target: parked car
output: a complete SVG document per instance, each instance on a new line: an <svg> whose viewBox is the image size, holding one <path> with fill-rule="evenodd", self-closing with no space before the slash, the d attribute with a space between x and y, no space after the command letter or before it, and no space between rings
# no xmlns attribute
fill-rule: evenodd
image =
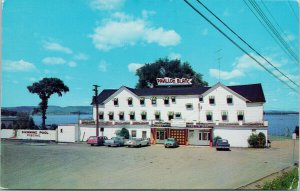
<svg viewBox="0 0 300 191"><path fill-rule="evenodd" d="M105 140L104 145L106 146L110 146L108 147L112 146L116 146L121 147L119 146L124 146L124 138L122 137L112 137L111 139Z"/></svg>
<svg viewBox="0 0 300 191"><path fill-rule="evenodd" d="M216 143L216 148L217 152L219 150L228 150L229 152L230 148L230 144L229 144L227 139L218 139Z"/></svg>
<svg viewBox="0 0 300 191"><path fill-rule="evenodd" d="M177 138L167 138L164 143L165 148L174 147L172 148L179 147L179 144L177 140L175 139Z"/></svg>
<svg viewBox="0 0 300 191"><path fill-rule="evenodd" d="M132 147L139 147L146 146L150 145L150 141L149 139L137 138L132 138L130 139L124 143L125 146Z"/></svg>
<svg viewBox="0 0 300 191"><path fill-rule="evenodd" d="M90 136L87 140L86 142L92 146L97 145L97 146L104 145L105 140L109 139L105 136L97 136L99 137L95 136Z"/></svg>

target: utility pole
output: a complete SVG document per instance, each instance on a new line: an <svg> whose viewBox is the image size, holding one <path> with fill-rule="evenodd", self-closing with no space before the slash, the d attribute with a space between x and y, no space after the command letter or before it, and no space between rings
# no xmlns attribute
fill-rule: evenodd
<svg viewBox="0 0 300 191"><path fill-rule="evenodd" d="M97 85L93 85L94 87L93 91L95 92L94 99L93 99L96 106L96 136L99 136L99 118L98 103L98 87L101 87Z"/></svg>

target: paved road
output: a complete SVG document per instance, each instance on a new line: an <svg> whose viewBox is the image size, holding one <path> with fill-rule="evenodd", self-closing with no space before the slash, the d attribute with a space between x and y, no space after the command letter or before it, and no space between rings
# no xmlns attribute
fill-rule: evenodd
<svg viewBox="0 0 300 191"><path fill-rule="evenodd" d="M139 148L125 148L91 147L85 144L23 144L15 142L2 141L1 162L1 187L13 189L97 189L134 189L138 188L143 189L183 189L187 188L194 189L220 189L218 188L233 189L245 185L265 176L291 165L292 157L292 141L284 141L272 142L272 149L248 149L234 148L229 152L218 152L211 148L207 147L196 147L184 146L174 149L166 149L161 145ZM297 142L296 152L299 147ZM295 156L299 156L298 151Z"/></svg>

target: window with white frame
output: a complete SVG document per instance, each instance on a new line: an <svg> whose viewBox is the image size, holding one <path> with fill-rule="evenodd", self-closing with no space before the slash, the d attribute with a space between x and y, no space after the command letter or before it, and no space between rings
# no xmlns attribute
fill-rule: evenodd
<svg viewBox="0 0 300 191"><path fill-rule="evenodd" d="M152 105L155 105L157 101L157 98L156 97L152 97L151 100Z"/></svg>
<svg viewBox="0 0 300 191"><path fill-rule="evenodd" d="M213 105L214 103L215 105L215 97L213 96L209 96L209 104Z"/></svg>
<svg viewBox="0 0 300 191"><path fill-rule="evenodd" d="M129 113L130 119L131 120L135 120L135 113L136 112L132 111Z"/></svg>
<svg viewBox="0 0 300 191"><path fill-rule="evenodd" d="M238 121L244 121L244 111L238 111L237 113L237 117Z"/></svg>
<svg viewBox="0 0 300 191"><path fill-rule="evenodd" d="M176 112L175 115L176 118L181 118L181 113L180 112Z"/></svg>
<svg viewBox="0 0 300 191"><path fill-rule="evenodd" d="M132 130L131 132L131 136L134 137L136 137L136 130Z"/></svg>
<svg viewBox="0 0 300 191"><path fill-rule="evenodd" d="M104 118L104 112L100 111L102 112L99 112L99 120L103 120Z"/></svg>
<svg viewBox="0 0 300 191"><path fill-rule="evenodd" d="M169 97L164 97L164 104L167 105L169 104Z"/></svg>
<svg viewBox="0 0 300 191"><path fill-rule="evenodd" d="M145 103L145 99L146 98L142 97L140 99L140 105L144 105Z"/></svg>
<svg viewBox="0 0 300 191"><path fill-rule="evenodd" d="M132 98L133 97L130 97L126 100L128 101L128 105L131 106L133 105Z"/></svg>
<svg viewBox="0 0 300 191"><path fill-rule="evenodd" d="M193 104L191 103L187 103L186 105L186 109L193 109Z"/></svg>
<svg viewBox="0 0 300 191"><path fill-rule="evenodd" d="M226 111L222 111L221 113L222 121L228 121L228 112Z"/></svg>
<svg viewBox="0 0 300 191"><path fill-rule="evenodd" d="M201 96L203 95L199 96L199 102L203 102L203 96Z"/></svg>
<svg viewBox="0 0 300 191"><path fill-rule="evenodd" d="M118 98L114 98L114 100L113 101L115 106L118 106Z"/></svg>
<svg viewBox="0 0 300 191"><path fill-rule="evenodd" d="M171 98L172 103L175 103L176 102L176 98L177 97L173 96Z"/></svg>
<svg viewBox="0 0 300 191"><path fill-rule="evenodd" d="M109 120L114 120L114 112L110 112L108 113L109 117Z"/></svg>
<svg viewBox="0 0 300 191"><path fill-rule="evenodd" d="M160 111L156 111L155 114L155 120L160 120Z"/></svg>
<svg viewBox="0 0 300 191"><path fill-rule="evenodd" d="M233 96L232 95L228 95L227 98L227 103L229 104L233 104Z"/></svg>
<svg viewBox="0 0 300 191"><path fill-rule="evenodd" d="M146 111L142 111L141 114L141 118L142 120L146 120L147 118L147 112Z"/></svg>
<svg viewBox="0 0 300 191"><path fill-rule="evenodd" d="M173 111L169 111L168 114L168 120L170 120L174 119L174 112Z"/></svg>
<svg viewBox="0 0 300 191"><path fill-rule="evenodd" d="M124 112L119 112L119 120L123 121L124 119Z"/></svg>
<svg viewBox="0 0 300 191"><path fill-rule="evenodd" d="M213 119L213 113L211 111L207 111L206 114L206 120L208 121L212 121Z"/></svg>

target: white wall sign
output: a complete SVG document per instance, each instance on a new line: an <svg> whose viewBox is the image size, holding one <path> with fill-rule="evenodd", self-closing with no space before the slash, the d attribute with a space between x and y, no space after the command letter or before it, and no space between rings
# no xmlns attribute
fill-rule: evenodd
<svg viewBox="0 0 300 191"><path fill-rule="evenodd" d="M164 78L156 78L157 82L157 84L162 86L165 85L165 86L168 85L191 85L192 83L192 79L182 78L172 78L166 77Z"/></svg>

